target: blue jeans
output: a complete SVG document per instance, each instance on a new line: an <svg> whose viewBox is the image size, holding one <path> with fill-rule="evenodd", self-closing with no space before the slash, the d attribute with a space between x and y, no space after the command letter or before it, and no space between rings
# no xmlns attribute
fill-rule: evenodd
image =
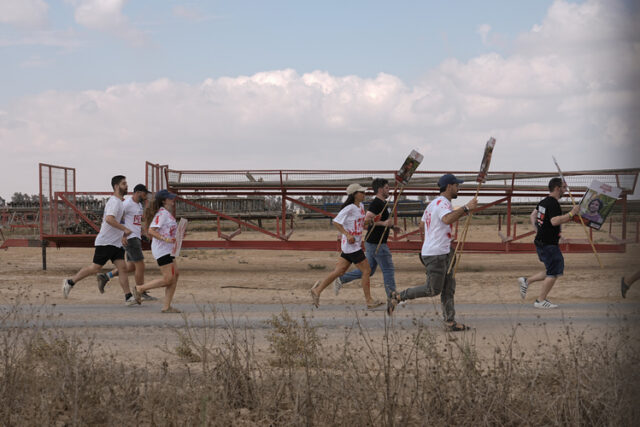
<svg viewBox="0 0 640 427"><path fill-rule="evenodd" d="M377 254L375 254L377 246L377 244L365 242L365 251L367 259L371 269L371 277L375 272L379 264L382 271L385 290L388 297L396 290L395 278L394 273L395 272L391 253L387 244L381 244ZM359 279L363 276L359 268L346 273L339 278L344 283Z"/></svg>

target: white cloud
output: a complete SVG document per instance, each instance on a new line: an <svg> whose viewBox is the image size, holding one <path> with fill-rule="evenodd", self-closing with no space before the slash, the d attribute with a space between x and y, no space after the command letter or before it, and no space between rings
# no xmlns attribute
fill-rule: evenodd
<svg viewBox="0 0 640 427"><path fill-rule="evenodd" d="M213 15L208 15L203 13L199 10L193 6L181 5L177 5L172 8L172 13L173 15L186 20L194 22L204 22L214 20L218 18Z"/></svg>
<svg viewBox="0 0 640 427"><path fill-rule="evenodd" d="M21 99L0 112L0 149L14 160L7 167L18 180L0 182L0 195L37 189L36 162L41 161L78 167L80 189L100 190L115 172L124 172L133 181L142 180L145 159L184 169L316 168L321 169L394 169L414 147L425 154L424 170L477 170L485 141L492 135L498 140L492 163L494 170L553 170L551 154L568 170L639 166L640 148L635 139L640 132L640 92L631 77L639 74L639 63L614 56L639 49L640 36L626 24L638 18L618 4L603 12L601 0L575 4L557 0L542 23L518 39L514 53L506 57L494 53L476 57L464 63L451 58L429 72L420 83L410 86L393 75L380 74L374 78L335 76L323 71L300 74L290 69L260 72L253 75L207 79L197 85L165 80L117 85L101 90L77 92L48 92ZM14 182L32 182L33 188L18 189Z"/></svg>
<svg viewBox="0 0 640 427"><path fill-rule="evenodd" d="M143 32L133 26L124 14L122 10L127 0L66 0L75 7L74 17L77 23L89 29L106 32L128 41L134 46L140 47L146 44L147 38Z"/></svg>
<svg viewBox="0 0 640 427"><path fill-rule="evenodd" d="M14 25L20 27L34 28L43 27L47 22L48 5L42 0L2 0L0 3L0 23L4 23Z"/></svg>

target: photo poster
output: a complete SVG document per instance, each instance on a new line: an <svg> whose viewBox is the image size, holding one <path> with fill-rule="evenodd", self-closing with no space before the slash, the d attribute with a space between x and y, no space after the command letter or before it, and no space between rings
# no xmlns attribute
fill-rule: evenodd
<svg viewBox="0 0 640 427"><path fill-rule="evenodd" d="M181 218L178 224L176 234L176 239L173 250L171 255L178 258L181 248L182 244L186 231L188 220L184 218Z"/></svg>
<svg viewBox="0 0 640 427"><path fill-rule="evenodd" d="M486 182L486 177L488 172L492 156L492 153L496 142L495 138L491 137L487 142L485 148L483 157L480 168L480 171L476 180L477 182L482 183Z"/></svg>
<svg viewBox="0 0 640 427"><path fill-rule="evenodd" d="M402 185L406 185L415 171L423 160L424 156L415 150L412 150L408 157L407 157L399 171L397 171L395 177L396 181L402 184Z"/></svg>
<svg viewBox="0 0 640 427"><path fill-rule="evenodd" d="M597 180L593 180L589 186L580 203L580 207L579 214L586 225L598 231L605 222L607 217L612 210L617 200L621 193L621 189L601 182Z"/></svg>

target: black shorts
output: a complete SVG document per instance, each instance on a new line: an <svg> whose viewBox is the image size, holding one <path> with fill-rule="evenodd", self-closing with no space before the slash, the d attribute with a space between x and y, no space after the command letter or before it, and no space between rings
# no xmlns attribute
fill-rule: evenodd
<svg viewBox="0 0 640 427"><path fill-rule="evenodd" d="M352 253L345 254L347 253L342 252L340 256L350 262L357 265L358 264L367 259L362 249Z"/></svg>
<svg viewBox="0 0 640 427"><path fill-rule="evenodd" d="M103 246L96 246L93 259L93 263L98 265L103 266L109 261L114 262L120 259L124 260L125 252L124 248L110 245L105 245Z"/></svg>
<svg viewBox="0 0 640 427"><path fill-rule="evenodd" d="M158 266L162 266L170 264L174 261L175 257L174 257L169 254L168 254L161 257L156 260L158 265Z"/></svg>

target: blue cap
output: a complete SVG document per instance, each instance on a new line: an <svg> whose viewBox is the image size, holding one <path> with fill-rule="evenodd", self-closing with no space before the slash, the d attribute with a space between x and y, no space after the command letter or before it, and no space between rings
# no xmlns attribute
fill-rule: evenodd
<svg viewBox="0 0 640 427"><path fill-rule="evenodd" d="M438 180L438 184L439 188L441 188L445 187L450 184L462 184L464 181L457 178L452 174L445 174Z"/></svg>
<svg viewBox="0 0 640 427"><path fill-rule="evenodd" d="M172 193L165 189L161 189L156 193L155 198L172 199L173 199L178 196L177 195Z"/></svg>

